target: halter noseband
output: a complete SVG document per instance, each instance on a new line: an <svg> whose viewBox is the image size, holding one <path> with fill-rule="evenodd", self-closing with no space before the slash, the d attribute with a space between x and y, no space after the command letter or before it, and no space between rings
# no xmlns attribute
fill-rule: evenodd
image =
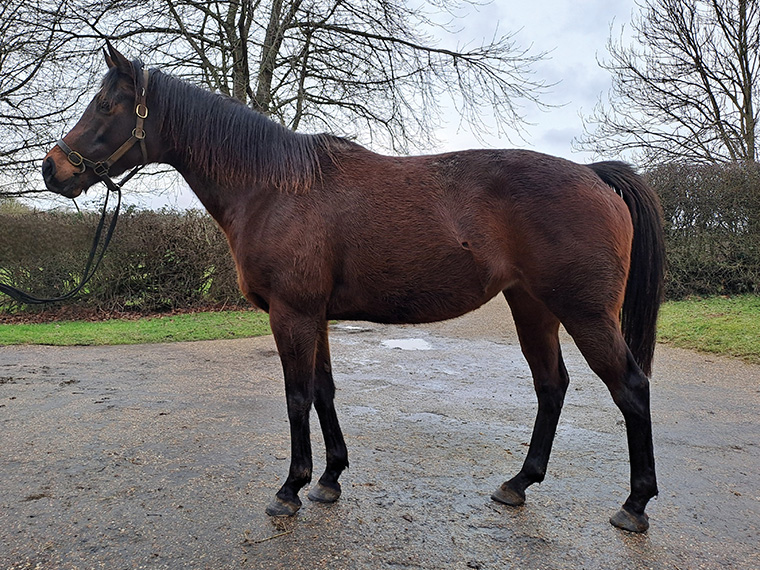
<svg viewBox="0 0 760 570"><path fill-rule="evenodd" d="M109 173L111 166L127 153L135 144L139 143L142 155L143 162L130 172L120 183L123 183L130 178L143 166L148 162L145 138L144 122L148 115L148 109L146 104L149 73L148 69L143 69L143 85L141 89L136 87L136 100L135 105L136 125L132 132L131 137L107 158L101 161L94 161L71 149L61 138L56 144L67 156L68 161L74 166L80 169L79 173L85 172L87 168L91 168L98 177L102 179L111 190L119 188L110 178Z"/></svg>

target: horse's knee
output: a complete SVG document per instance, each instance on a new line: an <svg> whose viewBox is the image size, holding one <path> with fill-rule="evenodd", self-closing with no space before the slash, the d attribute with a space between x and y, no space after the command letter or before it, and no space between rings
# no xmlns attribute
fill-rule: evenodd
<svg viewBox="0 0 760 570"><path fill-rule="evenodd" d="M293 392L288 391L286 398L288 413L290 417L301 417L308 415L314 402L314 399L312 395L293 391Z"/></svg>

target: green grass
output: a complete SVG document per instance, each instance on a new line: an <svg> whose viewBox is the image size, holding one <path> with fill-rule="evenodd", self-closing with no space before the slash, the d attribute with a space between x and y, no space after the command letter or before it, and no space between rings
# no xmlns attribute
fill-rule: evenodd
<svg viewBox="0 0 760 570"><path fill-rule="evenodd" d="M95 322L71 321L40 324L22 324L0 325L0 345L36 344L66 346L79 345L107 345L173 342L218 339L230 339L265 335L270 333L267 314L251 311L228 311L186 314L130 320L111 320Z"/></svg>
<svg viewBox="0 0 760 570"><path fill-rule="evenodd" d="M714 297L702 299L697 298L665 303L661 309L658 333L658 339L669 345L740 358L751 363L760 364L760 296L747 295L732 297Z"/></svg>
<svg viewBox="0 0 760 570"><path fill-rule="evenodd" d="M271 334L266 314L250 311L221 312L199 313L131 320L113 320L98 322L71 321L42 324L28 324L0 325L0 345L27 344L70 345L102 345L152 343L239 338ZM658 336L659 340L672 346L742 358L746 361L760 364L760 296L738 296L729 298L719 297L665 303L661 309Z"/></svg>

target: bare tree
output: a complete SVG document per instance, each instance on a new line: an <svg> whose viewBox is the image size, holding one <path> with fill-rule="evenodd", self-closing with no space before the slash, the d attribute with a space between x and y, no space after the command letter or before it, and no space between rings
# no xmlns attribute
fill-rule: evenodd
<svg viewBox="0 0 760 570"><path fill-rule="evenodd" d="M501 134L522 126L519 103L537 102L544 86L531 78L530 66L543 55L518 48L512 36L507 35L469 47L442 48L429 31L436 29L443 34L454 32L451 13L460 8L461 0L439 0L411 9L402 0L154 0L147 11L154 17L113 18L113 7L107 15L114 24L110 36L134 42L135 47L161 56L162 64L214 90L235 97L293 129L325 130L375 139L382 145L402 150L428 147L441 120L441 98L447 97L456 102L463 121L484 129L483 117L489 114ZM449 22L436 25L434 17L445 14Z"/></svg>
<svg viewBox="0 0 760 570"><path fill-rule="evenodd" d="M641 12L631 23L637 45L625 45L622 39L610 41L608 47L611 59L600 64L613 75L613 85L606 105L600 102L590 116L585 118L586 134L578 143L581 148L603 154L617 154L632 151L642 154L644 159L655 162L682 161L705 163L736 162L755 162L758 157L758 115L757 100L760 93L760 3L755 0L645 0L640 6Z"/></svg>
<svg viewBox="0 0 760 570"><path fill-rule="evenodd" d="M92 45L78 41L76 34L66 32L68 2L48 0L0 0L0 123L4 127L0 142L0 196L17 196L42 190L29 182L29 174L38 170L40 156L63 131L73 112L81 110L81 99L94 79Z"/></svg>

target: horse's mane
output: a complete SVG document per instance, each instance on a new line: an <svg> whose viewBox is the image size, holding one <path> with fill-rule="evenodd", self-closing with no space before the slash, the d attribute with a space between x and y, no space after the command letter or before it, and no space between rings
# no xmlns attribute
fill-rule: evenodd
<svg viewBox="0 0 760 570"><path fill-rule="evenodd" d="M265 184L286 192L306 192L321 174L320 163L320 149L330 155L329 142L342 140L328 135L307 135L294 132L232 98L206 91L169 75L153 70L150 77L149 97L156 109L150 109L151 116L159 117L161 134L171 147L178 150L196 173L226 187L242 187ZM103 81L102 93L115 84L117 78L110 72Z"/></svg>

